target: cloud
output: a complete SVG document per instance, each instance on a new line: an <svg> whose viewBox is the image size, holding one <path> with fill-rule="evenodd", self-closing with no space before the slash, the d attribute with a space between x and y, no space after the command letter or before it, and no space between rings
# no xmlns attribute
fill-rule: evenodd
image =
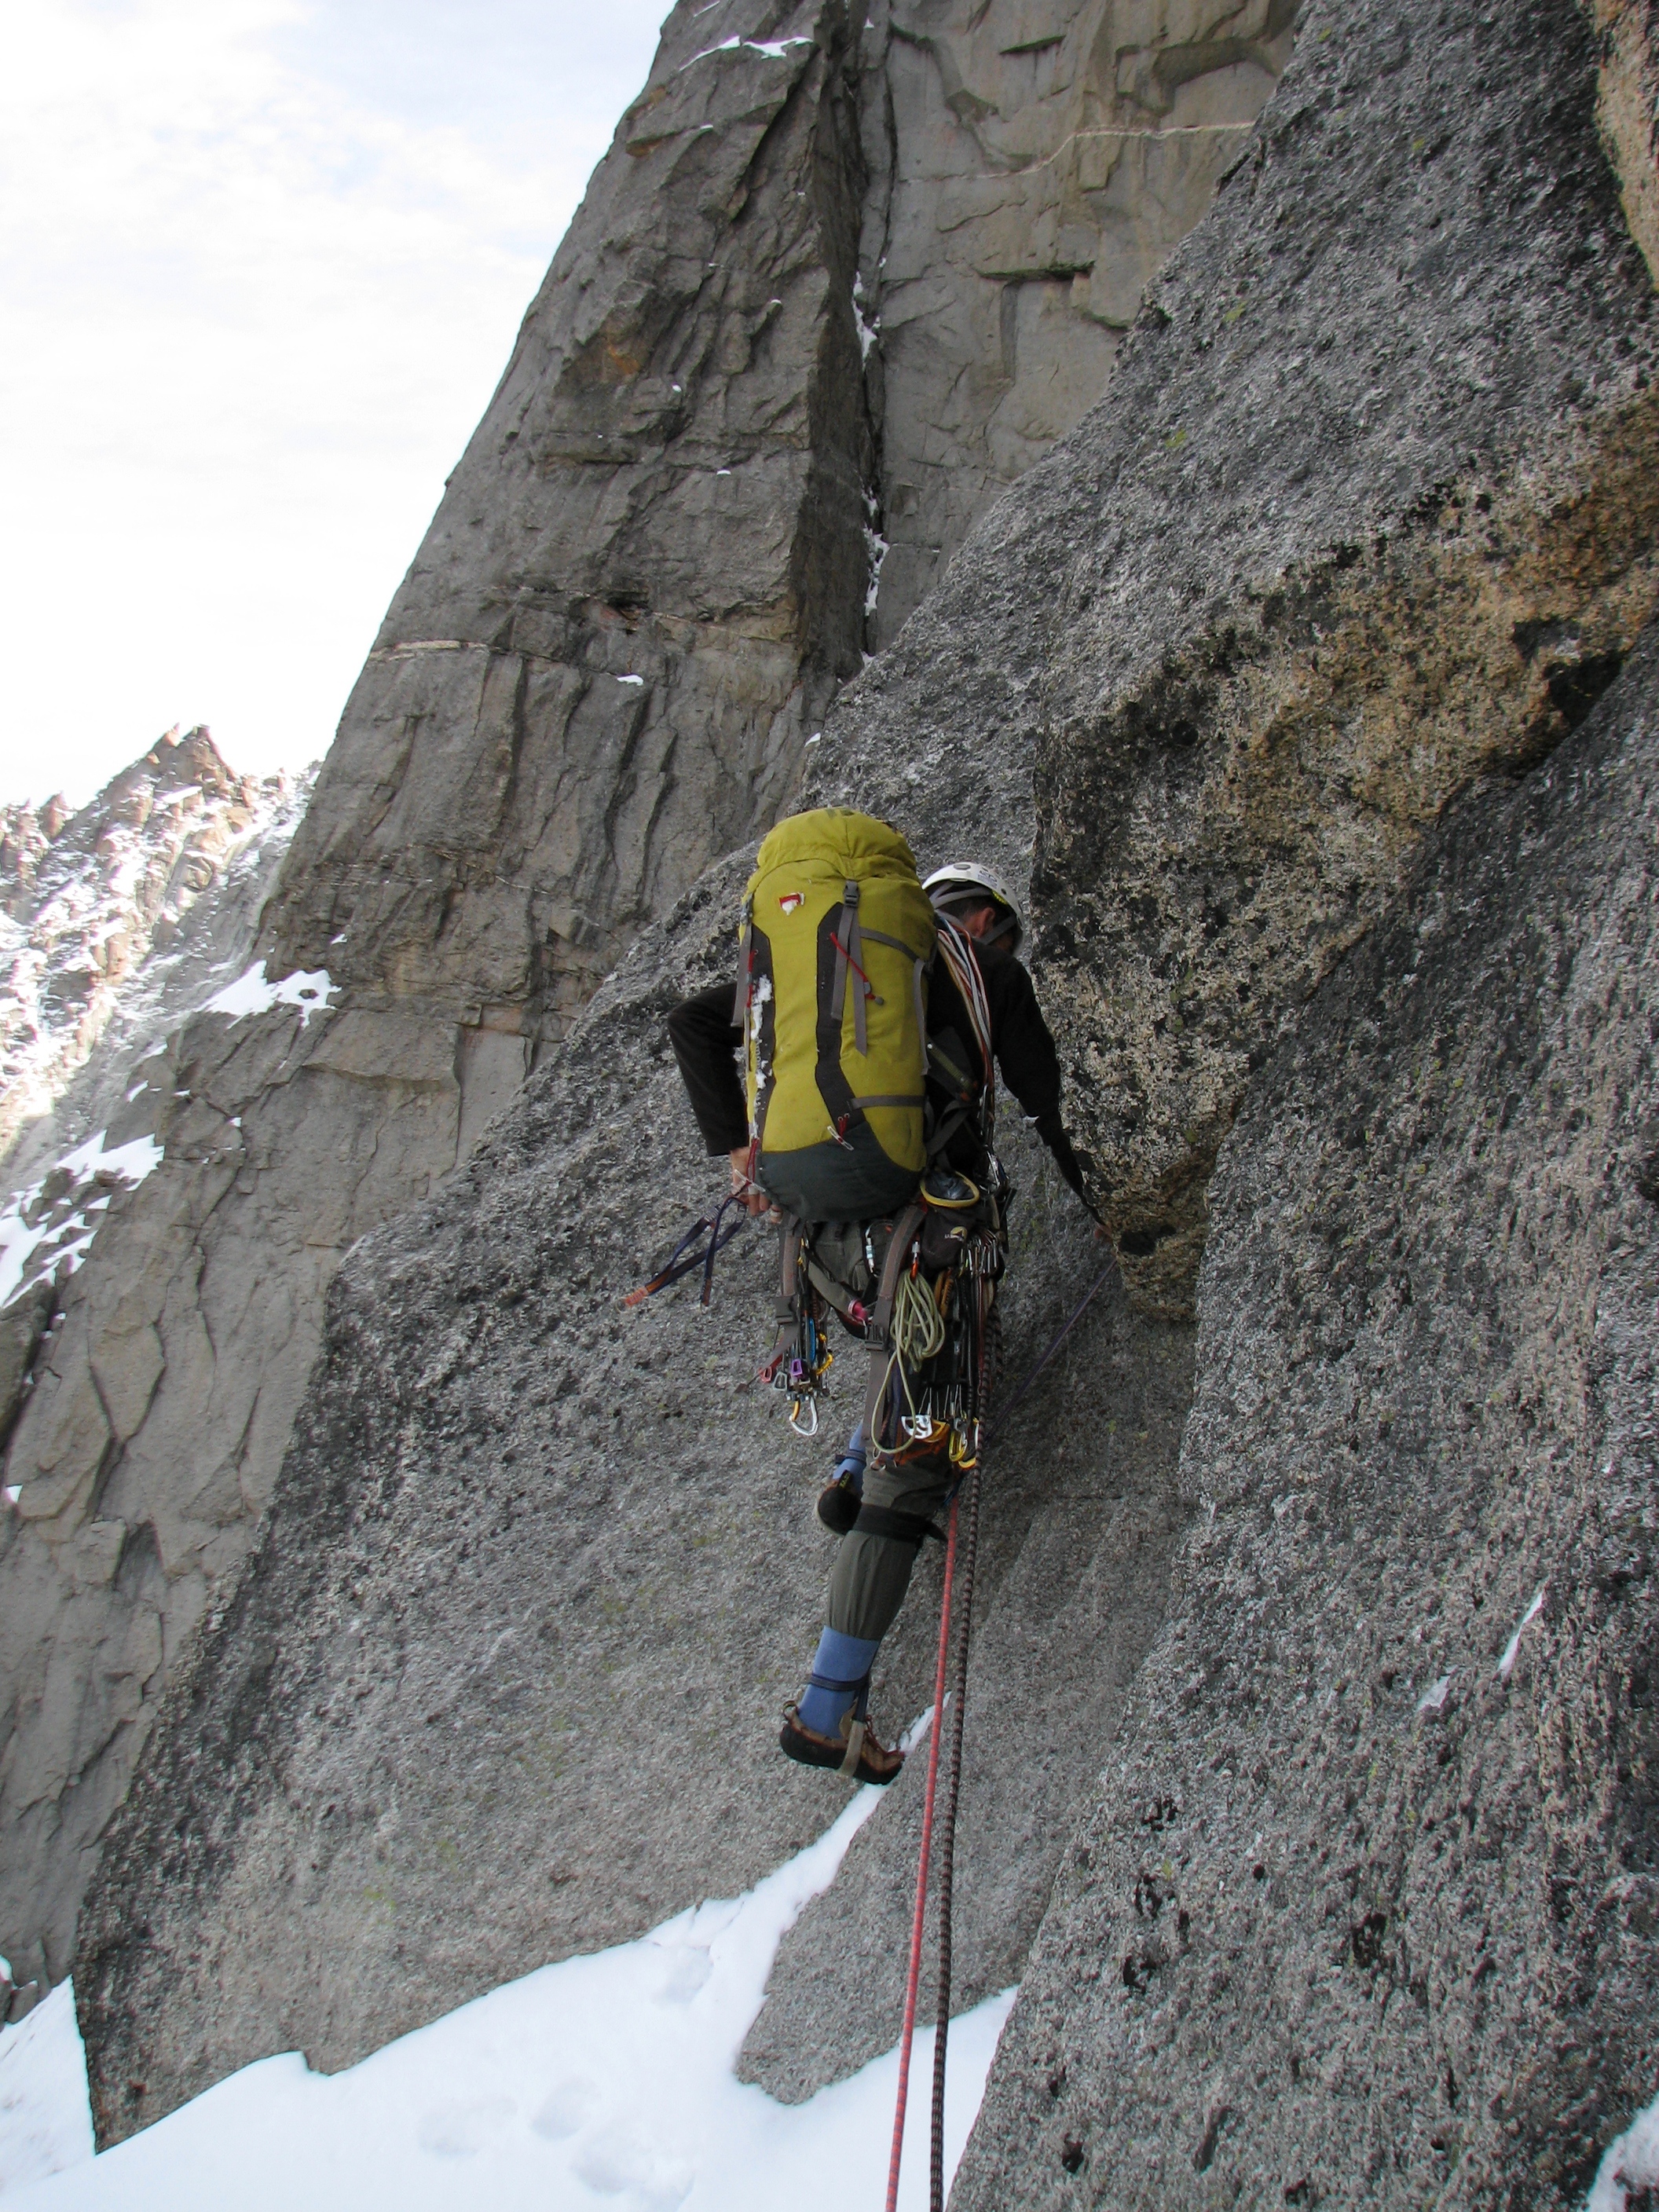
<svg viewBox="0 0 1659 2212"><path fill-rule="evenodd" d="M301 5L298 0L40 0L15 25L0 104L0 271L9 337L0 368L0 453L11 516L0 582L9 677L0 721L0 795L85 794L173 721L209 720L232 761L260 770L324 750L378 621L505 362L519 321L618 114L648 67L659 8L622 4L596 25L567 0Z"/></svg>

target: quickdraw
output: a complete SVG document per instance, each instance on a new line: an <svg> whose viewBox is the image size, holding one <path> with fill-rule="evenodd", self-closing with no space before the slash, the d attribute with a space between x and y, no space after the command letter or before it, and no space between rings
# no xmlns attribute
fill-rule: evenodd
<svg viewBox="0 0 1659 2212"><path fill-rule="evenodd" d="M819 1325L823 1312L811 1310L821 1304L813 1294L803 1293L799 1299L793 1347L785 1341L758 1371L757 1379L790 1396L789 1425L796 1436L810 1440L819 1432L819 1401L823 1393L825 1378L836 1361Z"/></svg>

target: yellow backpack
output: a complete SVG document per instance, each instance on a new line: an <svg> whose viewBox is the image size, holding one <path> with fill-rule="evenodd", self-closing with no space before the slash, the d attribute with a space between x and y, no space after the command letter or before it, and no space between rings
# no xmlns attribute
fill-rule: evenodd
<svg viewBox="0 0 1659 2212"><path fill-rule="evenodd" d="M926 995L938 929L907 841L888 825L856 811L829 807L784 820L762 842L743 905L741 972L734 1016L744 1030L755 1180L787 1211L805 1220L865 1221L894 1211L913 1196L926 1164L924 1113L927 1062Z"/></svg>

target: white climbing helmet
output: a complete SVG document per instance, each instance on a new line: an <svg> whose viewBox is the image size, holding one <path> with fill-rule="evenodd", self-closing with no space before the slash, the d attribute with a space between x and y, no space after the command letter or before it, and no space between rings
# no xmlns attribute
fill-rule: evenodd
<svg viewBox="0 0 1659 2212"><path fill-rule="evenodd" d="M985 941L1017 943L1024 931L1024 916L1004 877L997 871L975 860L951 862L930 873L922 885L936 908L945 910L989 896L1003 911Z"/></svg>

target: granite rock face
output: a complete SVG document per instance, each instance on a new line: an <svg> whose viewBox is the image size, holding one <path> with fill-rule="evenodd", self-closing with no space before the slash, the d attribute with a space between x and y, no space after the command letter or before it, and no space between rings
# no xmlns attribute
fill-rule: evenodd
<svg viewBox="0 0 1659 2212"><path fill-rule="evenodd" d="M864 47L864 149L870 184L863 216L859 295L880 457L880 579L872 596L873 646L889 644L990 501L1077 423L1105 391L1118 347L1163 260L1208 209L1218 177L1239 155L1292 46L1297 0L957 0L919 7L883 0L868 10Z"/></svg>
<svg viewBox="0 0 1659 2212"><path fill-rule="evenodd" d="M1106 399L987 510L894 644L834 705L811 748L808 793L889 816L922 853L1035 861L1038 975L1072 1078L1067 1110L1092 1153L1125 1287L1105 1290L995 1457L963 1844L957 1994L967 2002L1036 1960L958 2191L967 2202L1562 2203L1651 2088L1650 2000L1642 1996L1652 1842L1639 1595L1650 1510L1650 655L1655 310L1643 251L1645 15L1533 0L1494 20L1435 0L1315 0L1286 63L1271 16L1164 18L1144 38L1124 10L1087 50L1116 101L1285 73L1208 216L1174 253L1117 352ZM823 1820L839 1785L780 1767L775 1706L799 1685L829 1546L807 1518L821 1463L745 1388L770 1302L763 1239L734 1246L712 1316L683 1296L624 1318L617 1299L706 1201L661 1024L684 989L725 971L742 852L716 864L624 958L466 1158L455 1090L408 1100L411 1135L386 1145L387 1090L364 1108L353 1158L387 1163L330 1294L321 1352L257 1548L222 1583L116 1816L75 1968L101 2132L128 2133L233 2066L296 2045L330 2067L543 1960L635 1933L700 1894L732 1893ZM383 776L367 738L341 756L337 802L381 851L374 883L314 809L276 917L285 956L347 984L337 1011L210 1038L188 1032L193 1101L258 1096L249 1219L299 1178L344 1110L323 1085L540 1004L550 1030L578 962L495 972L543 927L535 902L472 951L501 884L420 827L436 730L399 720ZM782 1954L745 2059L787 2095L849 2070L892 2035L919 1776L886 1799ZM1099 1262L1016 1125L1010 1372L1021 1372ZM880 30L889 88L925 63L953 116L976 223L995 226L976 26ZM925 1703L933 1562L884 1654L884 1717ZM453 672L529 649L457 623L396 665ZM483 853L471 737L445 756L459 851ZM647 158L674 144L686 70L629 121ZM399 884L375 809L456 888ZM205 1122L191 1126L202 1200L234 1185ZM884 493L896 420L884 386L865 419ZM507 746L501 822L544 770ZM757 57L784 67L790 24L750 22ZM1546 1589L1507 1674L1492 1674L1534 1591ZM588 417L596 443L623 429L611 396Z"/></svg>
<svg viewBox="0 0 1659 2212"><path fill-rule="evenodd" d="M1659 2067L1655 1576L1659 1538L1659 1440L1655 1417L1659 1108L1659 650L1650 635L1585 727L1516 792L1483 784L1430 840L1398 898L1261 1071L1222 1153L1200 1295L1196 1394L1180 1458L1187 1512L1166 1626L1138 1680L1095 1808L1073 1842L953 2203L964 2207L1254 2203L1435 2204L1549 2211L1581 2205L1604 2148L1650 2099Z"/></svg>
<svg viewBox="0 0 1659 2212"><path fill-rule="evenodd" d="M1495 763L1523 769L1580 720L1651 612L1656 593L1655 319L1650 272L1628 230L1595 118L1607 72L1586 20L1565 3L1514 10L1499 42L1457 9L1331 6L1307 11L1281 87L1210 216L1166 265L1117 362L1109 398L989 514L902 638L856 689L820 788L890 808L973 732L1017 726L1035 763L1041 981L1062 1030L1102 1204L1134 1296L1151 1310L1189 1311L1213 1160L1260 1054L1389 896L1437 812Z"/></svg>
<svg viewBox="0 0 1659 2212"><path fill-rule="evenodd" d="M267 1503L322 1331L322 1296L346 1248L453 1171L643 927L663 915L706 865L786 811L832 696L995 489L1097 398L1141 280L1200 212L1287 49L1285 9L1104 6L919 23L726 0L670 15L659 53L527 316L512 360L378 637L269 905L258 944L270 976L319 975L327 1017L202 1018L181 1028L135 1107L106 1052L60 1108L56 1130L103 1126L165 1146L163 1164L116 1201L56 1326L5 1470L21 1498L0 1567L0 1942L50 1978L64 1972L97 1832L124 1786L170 1667ZM1017 809L933 810L938 821L1005 841L1022 876L1031 836L1024 774L1012 747L1001 755ZM142 1573L160 1669L94 1658L129 1636L118 1561ZM35 823L13 856L26 873L45 835Z"/></svg>
<svg viewBox="0 0 1659 2212"><path fill-rule="evenodd" d="M988 856L1018 872L1020 833L1036 809L1039 988L1068 1058L1073 1121L1090 1146L1133 1304L1153 1316L1188 1310L1215 1151L1260 1058L1396 886L1442 805L1498 761L1523 764L1580 720L1646 617L1654 589L1650 286L1620 224L1596 133L1597 52L1571 10L1516 25L1501 70L1470 63L1451 20L1363 9L1313 10L1250 156L1159 281L1102 405L984 520L928 603L840 710L814 792L902 817L939 775L982 783L979 817L1005 824ZM855 1848L846 1875L787 1938L744 2062L775 2092L800 2095L893 2040L908 1912L902 1851L878 1878L889 1832L876 1822ZM1540 272L1534 329L1520 316L1528 250L1599 290L1574 371L1555 356L1559 281ZM1482 180L1501 147L1530 145L1556 227L1523 227ZM1379 430L1370 441L1300 391L1304 372L1340 382L1362 361ZM1423 207L1374 172L1415 136L1414 179L1431 143L1454 167ZM1445 246L1444 288L1402 289L1384 261L1462 222ZM1324 556L1319 597L1297 583L1297 543L1327 544L1346 518L1356 541ZM1059 1668L1106 1696L1114 1666L1070 1635ZM1435 471L1455 465L1522 482L1510 507L1473 483L1454 498ZM1563 375L1612 388L1586 424L1561 413ZM1457 338L1456 430L1447 385L1412 368ZM985 1631L993 1711L1004 1700L1000 1621ZM1116 1622L1146 1601L1131 1563L1115 1594ZM995 1879L977 1872L962 1908L965 1924L995 1896ZM971 1768L977 1789L993 1793L1000 1729ZM1006 1817L992 1820L990 1856L1017 1849ZM1368 251L1379 274L1370 337L1363 274ZM1579 608L1559 629L1528 630L1526 617ZM1481 362L1493 296L1512 303ZM1334 161L1323 118L1357 134ZM1008 775L1022 759L1036 763L1031 799ZM1474 175L1455 149L1459 133L1483 150ZM1552 441L1581 471L1551 474Z"/></svg>

